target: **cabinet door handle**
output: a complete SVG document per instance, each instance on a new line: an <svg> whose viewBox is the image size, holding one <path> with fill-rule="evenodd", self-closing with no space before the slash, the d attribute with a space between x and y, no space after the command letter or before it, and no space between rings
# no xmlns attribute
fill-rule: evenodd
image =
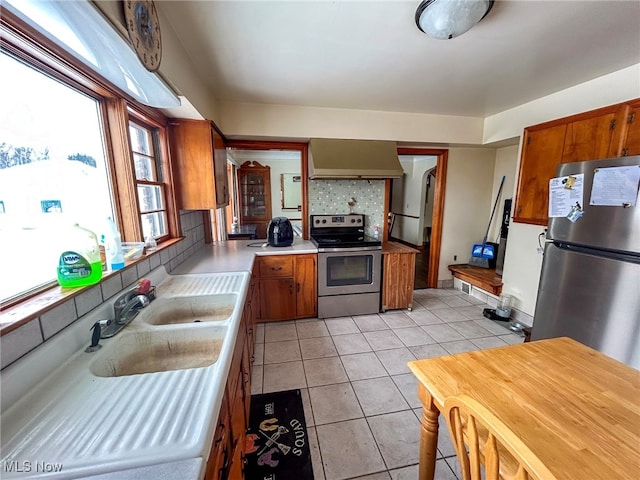
<svg viewBox="0 0 640 480"><path fill-rule="evenodd" d="M220 432L220 436L217 438L216 439L214 443L216 444L216 445L220 443L224 437L224 432L226 427L224 423L220 423L219 425L221 429Z"/></svg>
<svg viewBox="0 0 640 480"><path fill-rule="evenodd" d="M297 291L299 294L300 290L300 283L295 284L297 285Z"/></svg>

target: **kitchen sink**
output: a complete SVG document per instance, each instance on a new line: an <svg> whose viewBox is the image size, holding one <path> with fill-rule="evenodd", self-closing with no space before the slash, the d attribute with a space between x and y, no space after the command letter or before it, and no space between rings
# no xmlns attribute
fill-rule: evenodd
<svg viewBox="0 0 640 480"><path fill-rule="evenodd" d="M147 323L153 325L160 325L223 321L229 319L232 314L237 301L237 294L216 294L212 295L189 296L183 297L158 298L139 315Z"/></svg>
<svg viewBox="0 0 640 480"><path fill-rule="evenodd" d="M90 369L93 374L100 377L115 377L193 368L208 367L216 362L220 353L227 327L213 326L203 328L160 330L141 330L123 333L108 342L90 365Z"/></svg>

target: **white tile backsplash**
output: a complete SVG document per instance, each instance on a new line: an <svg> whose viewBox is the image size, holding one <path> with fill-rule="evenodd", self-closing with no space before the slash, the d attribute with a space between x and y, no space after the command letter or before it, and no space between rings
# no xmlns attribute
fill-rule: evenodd
<svg viewBox="0 0 640 480"><path fill-rule="evenodd" d="M132 266L127 268L121 272L122 283L124 288L126 288L134 284L138 279L138 275L137 270L135 266Z"/></svg>
<svg viewBox="0 0 640 480"><path fill-rule="evenodd" d="M39 319L35 318L26 324L0 337L0 367L3 368L12 363L33 349L44 341L40 327Z"/></svg>
<svg viewBox="0 0 640 480"><path fill-rule="evenodd" d="M352 213L365 214L366 234L373 235L374 228L377 224L382 232L384 218L384 202L385 180L330 180L309 180L308 203L310 215L335 214L345 214L349 213L348 203L352 197L356 199L356 203Z"/></svg>
<svg viewBox="0 0 640 480"><path fill-rule="evenodd" d="M75 301L72 299L42 314L40 318L45 341L47 340L61 330L75 321L78 317L76 312Z"/></svg>
<svg viewBox="0 0 640 480"><path fill-rule="evenodd" d="M122 290L123 287L120 275L116 274L107 279L103 280L100 285L102 289L103 300L104 299L106 300Z"/></svg>
<svg viewBox="0 0 640 480"><path fill-rule="evenodd" d="M102 303L103 299L102 295L102 291L99 284L93 287L84 291L79 295L75 299L76 305L76 309L78 317L83 315L87 313Z"/></svg>

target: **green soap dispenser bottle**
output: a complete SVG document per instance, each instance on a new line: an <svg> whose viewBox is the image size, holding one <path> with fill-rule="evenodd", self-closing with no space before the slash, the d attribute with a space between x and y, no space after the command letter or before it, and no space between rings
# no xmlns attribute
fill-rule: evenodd
<svg viewBox="0 0 640 480"><path fill-rule="evenodd" d="M58 282L60 286L69 288L90 285L97 283L102 277L102 268L99 247L96 235L91 231L76 224L71 228L69 233L64 236L68 246L60 256L57 271Z"/></svg>

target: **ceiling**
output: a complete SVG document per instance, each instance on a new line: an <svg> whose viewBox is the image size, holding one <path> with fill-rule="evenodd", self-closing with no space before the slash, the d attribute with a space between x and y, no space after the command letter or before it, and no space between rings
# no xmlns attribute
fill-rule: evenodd
<svg viewBox="0 0 640 480"><path fill-rule="evenodd" d="M390 0L386 1L270 1L161 1L155 3L171 24L200 74L219 100L228 101L485 117L640 62L640 0L573 1L497 1L488 15L468 32L452 40L435 40L420 32L415 25L414 14L419 1Z"/></svg>

